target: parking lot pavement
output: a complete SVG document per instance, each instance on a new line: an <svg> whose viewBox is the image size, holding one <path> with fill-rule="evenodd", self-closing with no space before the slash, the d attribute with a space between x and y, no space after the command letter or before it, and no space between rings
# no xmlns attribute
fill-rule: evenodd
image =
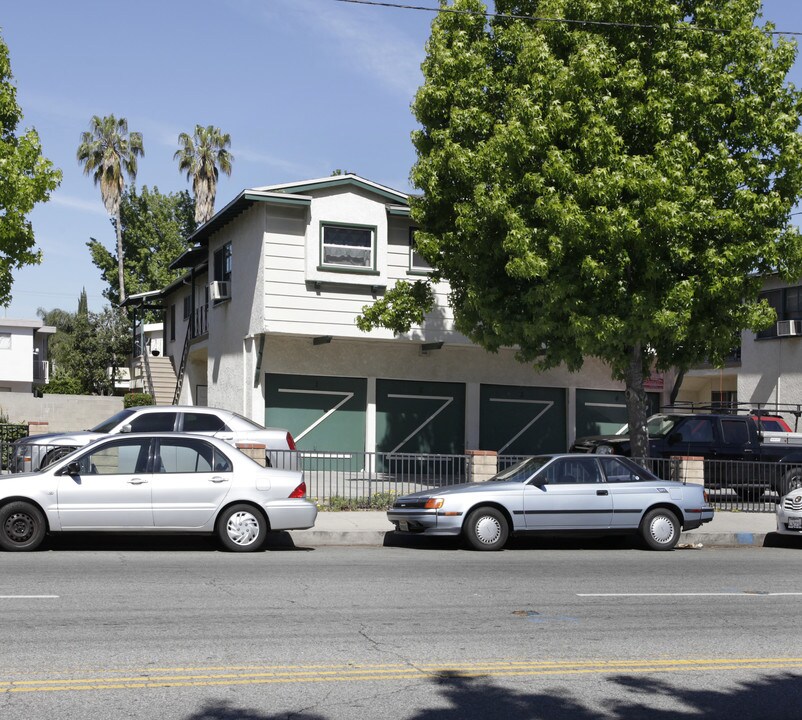
<svg viewBox="0 0 802 720"><path fill-rule="evenodd" d="M776 524L774 512L756 513L729 511L717 511L712 521L697 529L683 533L679 545L726 546L755 546L782 545L802 547L802 539L780 536L775 533ZM381 546L389 543L394 529L384 512L370 511L349 511L333 512L323 511L318 514L315 527L311 529L289 532L295 546L351 545Z"/></svg>

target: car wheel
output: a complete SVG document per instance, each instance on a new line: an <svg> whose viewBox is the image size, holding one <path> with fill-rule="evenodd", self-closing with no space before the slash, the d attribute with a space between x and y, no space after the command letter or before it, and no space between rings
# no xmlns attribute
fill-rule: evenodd
<svg viewBox="0 0 802 720"><path fill-rule="evenodd" d="M40 546L46 536L46 524L45 517L39 509L30 503L18 501L10 503L0 509L0 547L8 551L32 551Z"/></svg>
<svg viewBox="0 0 802 720"><path fill-rule="evenodd" d="M76 448L68 447L61 447L49 451L45 454L40 464L39 469L40 470L54 463L74 450Z"/></svg>
<svg viewBox="0 0 802 720"><path fill-rule="evenodd" d="M255 551L261 547L266 537L267 529L267 521L263 514L251 505L241 504L226 509L221 515L218 522L218 534L224 548L230 551L239 552Z"/></svg>
<svg viewBox="0 0 802 720"><path fill-rule="evenodd" d="M477 550L499 550L503 548L509 535L509 526L506 518L500 510L490 507L481 507L474 510L468 515L463 528L463 532L467 541L471 547Z"/></svg>
<svg viewBox="0 0 802 720"><path fill-rule="evenodd" d="M786 472L781 481L778 491L781 497L795 490L802 488L802 468L793 468Z"/></svg>
<svg viewBox="0 0 802 720"><path fill-rule="evenodd" d="M649 548L655 550L672 550L679 540L680 532L680 526L676 515L671 511L665 508L656 508L646 513L641 524L641 533L644 541Z"/></svg>

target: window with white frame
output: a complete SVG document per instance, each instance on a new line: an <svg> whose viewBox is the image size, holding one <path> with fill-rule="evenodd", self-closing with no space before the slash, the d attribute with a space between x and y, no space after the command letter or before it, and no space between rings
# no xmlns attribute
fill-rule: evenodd
<svg viewBox="0 0 802 720"><path fill-rule="evenodd" d="M415 244L415 238L416 228L410 228L409 235L409 271L415 273L427 273L432 270L431 266L420 253L419 253Z"/></svg>
<svg viewBox="0 0 802 720"><path fill-rule="evenodd" d="M371 270L375 269L376 230L374 226L341 225L337 224L323 223L321 227L322 244L321 257L323 267L331 267Z"/></svg>
<svg viewBox="0 0 802 720"><path fill-rule="evenodd" d="M183 319L189 319L191 312L191 295L189 294L183 298Z"/></svg>

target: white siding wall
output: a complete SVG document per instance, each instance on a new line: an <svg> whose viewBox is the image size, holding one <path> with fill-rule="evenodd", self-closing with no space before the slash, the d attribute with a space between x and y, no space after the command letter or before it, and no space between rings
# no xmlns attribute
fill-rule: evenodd
<svg viewBox="0 0 802 720"><path fill-rule="evenodd" d="M409 219L388 216L383 199L356 192L336 193L329 192L314 197L310 209L294 209L266 206L266 214L264 308L267 332L317 336L328 335L358 339L370 338L391 340L395 337L391 331L379 329L366 335L357 328L355 322L363 307L371 303L399 279L418 279L409 274ZM320 258L320 224L324 221L376 226L377 230L377 275L323 271L318 269ZM453 331L451 311L447 304L447 286L443 283L437 290L438 306L431 314L424 329L413 327L407 338L467 343L466 339ZM373 287L381 287L374 296Z"/></svg>

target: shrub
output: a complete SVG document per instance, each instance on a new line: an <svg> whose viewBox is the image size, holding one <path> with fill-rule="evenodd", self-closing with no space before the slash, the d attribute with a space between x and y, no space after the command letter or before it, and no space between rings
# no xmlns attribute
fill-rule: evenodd
<svg viewBox="0 0 802 720"><path fill-rule="evenodd" d="M124 402L124 408L136 407L139 406L154 405L155 401L152 395L148 393L126 393L123 398Z"/></svg>

